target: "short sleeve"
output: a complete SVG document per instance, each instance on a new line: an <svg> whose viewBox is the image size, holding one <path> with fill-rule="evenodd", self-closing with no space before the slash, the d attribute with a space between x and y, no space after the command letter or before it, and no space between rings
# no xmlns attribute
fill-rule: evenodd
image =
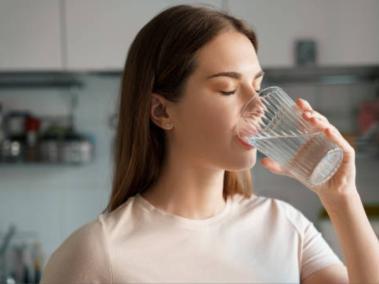
<svg viewBox="0 0 379 284"><path fill-rule="evenodd" d="M63 283L67 284L80 283L112 283L111 272L103 224L100 217L96 220L83 226L72 233L54 252L49 259L44 269L40 284Z"/></svg>
<svg viewBox="0 0 379 284"><path fill-rule="evenodd" d="M301 247L299 252L301 279L303 280L313 273L334 264L339 264L344 266L344 264L332 249L311 221L306 218L301 212L288 203L282 201L282 204L286 209L288 219L292 222L299 232L301 239Z"/></svg>

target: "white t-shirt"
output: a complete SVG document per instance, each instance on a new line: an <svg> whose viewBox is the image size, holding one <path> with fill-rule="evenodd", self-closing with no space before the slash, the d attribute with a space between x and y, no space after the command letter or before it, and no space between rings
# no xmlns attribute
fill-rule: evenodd
<svg viewBox="0 0 379 284"><path fill-rule="evenodd" d="M276 199L253 195L248 199L239 194L229 197L223 210L213 217L206 219L190 219L171 214L154 206L138 194L130 198L113 212L99 215L97 219L81 227L71 234L50 257L43 274L42 283L201 283L298 283L314 272L333 264L343 264L311 222L299 211L286 202Z"/></svg>

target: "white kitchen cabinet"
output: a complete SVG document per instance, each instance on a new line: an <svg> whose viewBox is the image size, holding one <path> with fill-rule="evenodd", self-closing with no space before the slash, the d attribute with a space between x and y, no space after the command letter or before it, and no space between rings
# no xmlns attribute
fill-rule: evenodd
<svg viewBox="0 0 379 284"><path fill-rule="evenodd" d="M78 0L65 0L65 12L67 55L67 69L72 70L119 70L123 68L125 61L128 49L138 31L154 16L164 9L175 4L190 3L207 3L219 8L221 7L222 1L191 1L157 0Z"/></svg>
<svg viewBox="0 0 379 284"><path fill-rule="evenodd" d="M323 65L352 65L379 64L379 35L378 31L379 23L379 1L375 0L337 0L325 1L303 0L269 1L263 0L227 0L227 6L230 13L243 19L255 29L258 36L259 48L259 57L263 66L279 66L288 67L294 65L294 41L299 38L312 38L316 40L318 45L318 64Z"/></svg>
<svg viewBox="0 0 379 284"><path fill-rule="evenodd" d="M35 0L31 1L19 0L0 0L0 71L27 70L62 70L61 37L60 12L60 4L59 0Z"/></svg>
<svg viewBox="0 0 379 284"><path fill-rule="evenodd" d="M379 23L379 0L338 0L324 1L302 0L271 1L261 0L210 0L206 1L196 0L37 0L30 1L22 0L0 0L0 71L23 70L88 70L92 71L111 70L122 70L128 49L138 31L155 15L169 6L186 3L191 4L204 3L219 8L225 8L232 14L247 21L257 32L259 44L259 57L263 67L289 67L294 65L294 41L300 38L314 38L318 45L318 65L352 65L379 64L379 34L377 30Z"/></svg>

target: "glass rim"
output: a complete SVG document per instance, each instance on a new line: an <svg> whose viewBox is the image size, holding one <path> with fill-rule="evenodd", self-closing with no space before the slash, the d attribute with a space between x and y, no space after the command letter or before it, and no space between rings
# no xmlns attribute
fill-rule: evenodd
<svg viewBox="0 0 379 284"><path fill-rule="evenodd" d="M268 97L274 93L274 91L277 91L285 93L285 92L283 89L278 86L270 86L266 87L261 90L260 89L259 96L257 96L261 99L267 98ZM241 115L243 115L245 113L246 109L251 102L252 101L256 99L254 95L253 97L248 100L245 104L241 110Z"/></svg>
<svg viewBox="0 0 379 284"><path fill-rule="evenodd" d="M269 86L267 87L266 87L260 91L260 94L265 93L264 95L261 95L261 97L264 97L270 94L269 90L270 91L277 91L284 92L284 91L281 87L277 86Z"/></svg>

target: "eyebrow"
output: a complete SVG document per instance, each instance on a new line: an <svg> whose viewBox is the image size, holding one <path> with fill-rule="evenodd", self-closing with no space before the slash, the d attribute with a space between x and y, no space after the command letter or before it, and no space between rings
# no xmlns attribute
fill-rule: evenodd
<svg viewBox="0 0 379 284"><path fill-rule="evenodd" d="M225 72L221 72L208 76L207 79L211 79L217 77L228 77L239 80L242 76L242 74L237 72L231 71L227 71ZM260 78L258 77L263 77L265 73L261 70L254 76L254 80Z"/></svg>

